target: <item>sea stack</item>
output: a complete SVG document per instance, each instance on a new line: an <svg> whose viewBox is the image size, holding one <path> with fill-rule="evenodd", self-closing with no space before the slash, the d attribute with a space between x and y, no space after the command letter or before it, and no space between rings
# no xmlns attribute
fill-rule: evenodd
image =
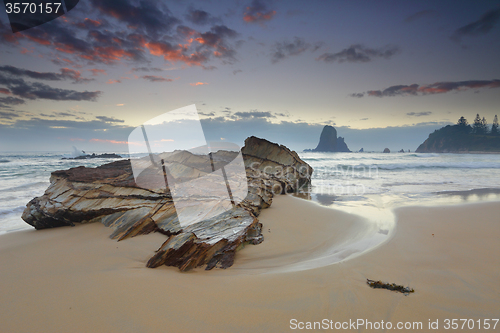
<svg viewBox="0 0 500 333"><path fill-rule="evenodd" d="M319 143L317 147L310 151L319 152L351 152L345 142L343 137L337 137L337 133L336 129L332 126L326 125L323 129L321 134Z"/></svg>

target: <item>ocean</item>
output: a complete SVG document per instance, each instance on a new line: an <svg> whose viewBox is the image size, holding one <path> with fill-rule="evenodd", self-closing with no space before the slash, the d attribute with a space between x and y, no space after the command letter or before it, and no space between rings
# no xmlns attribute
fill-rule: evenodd
<svg viewBox="0 0 500 333"><path fill-rule="evenodd" d="M361 215L378 223L378 228L387 234L394 226L393 208L411 205L448 205L476 201L500 200L500 154L454 154L384 153L299 153L300 157L314 168L311 187L302 190L307 193L300 195L322 205ZM68 154L53 152L15 153L0 153L0 233L32 228L21 219L21 215L26 205L32 198L42 195L49 184L50 172L79 166L94 167L113 161L115 159L62 160ZM129 156L126 152L115 152L125 158Z"/></svg>

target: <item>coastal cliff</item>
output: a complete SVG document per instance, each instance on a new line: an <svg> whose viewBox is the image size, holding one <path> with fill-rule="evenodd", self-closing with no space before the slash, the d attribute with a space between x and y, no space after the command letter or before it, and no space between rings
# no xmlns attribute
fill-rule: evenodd
<svg viewBox="0 0 500 333"><path fill-rule="evenodd" d="M308 164L301 160L296 153L283 146L255 137L248 137L242 151L248 185L248 193L244 200L216 216L185 226L181 226L171 194L168 189L144 189L136 184L130 160L121 160L94 168L79 167L52 173L49 186L43 196L35 198L29 202L22 216L23 220L37 229L72 226L76 223L89 223L100 222L111 229L110 238L120 241L128 238L153 232L158 232L166 235L166 240L146 265L153 268L162 265L178 267L182 271L204 266L208 269L216 267L227 268L233 264L235 253L246 244L258 244L263 241L262 227L257 218L261 210L271 206L273 195L295 192L308 183L313 170ZM186 178L208 174L206 170L184 167L179 161L189 159L201 162L209 157L217 164L232 160L239 153L220 150L210 156L194 155L186 151L167 156L164 161L169 168Z"/></svg>
<svg viewBox="0 0 500 333"><path fill-rule="evenodd" d="M472 127L468 125L448 125L430 134L428 138L416 149L416 153L463 153L486 152L500 152L500 135L474 134Z"/></svg>

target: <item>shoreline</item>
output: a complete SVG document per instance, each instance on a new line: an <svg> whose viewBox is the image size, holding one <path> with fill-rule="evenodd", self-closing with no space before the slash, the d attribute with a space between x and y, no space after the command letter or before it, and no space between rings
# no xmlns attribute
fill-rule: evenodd
<svg viewBox="0 0 500 333"><path fill-rule="evenodd" d="M499 307L500 251L500 225L497 221L500 211L498 203L473 203L461 205L429 207L402 207L395 210L397 225L392 237L382 244L363 254L336 264L298 271L260 274L258 264L266 259L268 265L288 259L295 260L294 255L315 254L332 241L339 242L358 231L356 227L360 222L348 214L307 202L297 203L298 198L277 197L271 207L263 211L260 217L266 239L262 244L248 246L237 254L234 266L228 269L207 271L197 269L182 274L174 267L145 268L146 260L165 239L159 234L144 235L118 242L108 239L110 230L100 224L93 224L42 230L21 231L0 236L0 262L2 269L0 316L5 332L31 331L44 332L65 331L80 332L91 331L130 332L187 331L230 332L240 330L281 331L290 330L290 319L306 322L322 321L325 317L335 321L347 321L361 318L374 322L420 321L426 326L428 321L465 318L472 319L495 318ZM406 297L400 293L368 288L366 278L411 286L416 292ZM333 213L323 215L323 210Z"/></svg>

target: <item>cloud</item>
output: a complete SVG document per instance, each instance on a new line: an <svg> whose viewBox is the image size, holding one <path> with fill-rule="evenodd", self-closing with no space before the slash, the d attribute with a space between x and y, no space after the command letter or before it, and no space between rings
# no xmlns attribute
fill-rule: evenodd
<svg viewBox="0 0 500 333"><path fill-rule="evenodd" d="M124 120L113 118L115 117L100 116L96 116L96 120L97 119L104 122L111 123L124 123Z"/></svg>
<svg viewBox="0 0 500 333"><path fill-rule="evenodd" d="M13 77L22 77L35 79L42 80L53 80L51 81L67 80L67 79L71 80L75 83L79 83L92 81L94 79L87 79L81 77L81 72L72 69L66 68L61 68L60 71L62 73L48 72L40 72L23 69L8 65L0 66L0 71L9 75Z"/></svg>
<svg viewBox="0 0 500 333"><path fill-rule="evenodd" d="M207 85L208 83L201 82L198 82L194 83L188 83L192 86Z"/></svg>
<svg viewBox="0 0 500 333"><path fill-rule="evenodd" d="M432 114L432 112L428 111L426 112L412 112L406 113L406 115L411 116L419 117L422 116L426 116Z"/></svg>
<svg viewBox="0 0 500 333"><path fill-rule="evenodd" d="M166 5L160 1L141 1L134 3L128 0L109 0L105 1L99 0L91 0L92 5L102 13L126 24L130 28L142 32L146 32L152 36L169 32L180 20L174 17Z"/></svg>
<svg viewBox="0 0 500 333"><path fill-rule="evenodd" d="M222 135L229 142L242 144L245 138L252 135L285 145L289 148L298 151L308 148L313 148L317 145L320 135L325 123L308 123L304 121L289 121L271 122L269 118L261 117L253 117L236 119L229 119L222 117L200 119L207 141L218 141ZM392 150L409 149L413 150L427 138L431 132L449 123L420 123L409 126L390 127L384 128L354 129L342 126L335 126L339 136L345 137L346 142L351 150L358 150L362 147L367 151L373 150L382 151L386 146Z"/></svg>
<svg viewBox="0 0 500 333"><path fill-rule="evenodd" d="M76 25L59 20L54 20L42 25L13 35L0 21L0 43L4 43L18 48L22 48L20 41L28 41L46 47L53 58L53 52L65 54L62 61L57 54L53 62L59 65L66 61L73 65L84 63L89 64L100 63L108 65L125 62L147 62L149 55L163 57L166 61L174 63L179 62L189 66L198 66L208 70L216 67L206 63L213 59L218 59L225 63L236 61L236 50L232 43L231 39L237 36L237 32L222 24L213 26L207 31L198 31L182 25L180 20L174 17L162 1L149 1L113 0L105 1L91 0L98 10L92 13L95 22L109 22L104 29L102 25L96 28L93 24ZM98 17L99 14L107 19Z"/></svg>
<svg viewBox="0 0 500 333"><path fill-rule="evenodd" d="M90 139L89 142L109 143L114 144L124 145L128 145L131 144L130 142L126 141L121 141L105 139L101 139L93 138L94 139Z"/></svg>
<svg viewBox="0 0 500 333"><path fill-rule="evenodd" d="M107 75L107 74L106 70L100 69L89 69L89 71L91 71L93 76L103 75Z"/></svg>
<svg viewBox="0 0 500 333"><path fill-rule="evenodd" d="M0 97L0 107L4 108L9 106L16 105L24 104L25 102L24 100L19 98L9 96L7 97Z"/></svg>
<svg viewBox="0 0 500 333"><path fill-rule="evenodd" d="M271 58L272 63L276 63L291 56L295 56L300 54L307 50L310 46L310 44L306 42L301 38L295 37L293 42L286 41L282 42L278 42L274 44L272 55L272 60Z"/></svg>
<svg viewBox="0 0 500 333"><path fill-rule="evenodd" d="M348 96L356 98L360 98L364 97L364 93L353 93Z"/></svg>
<svg viewBox="0 0 500 333"><path fill-rule="evenodd" d="M110 79L105 83L108 84L112 84L121 83L121 80L117 79Z"/></svg>
<svg viewBox="0 0 500 333"><path fill-rule="evenodd" d="M409 23L421 19L425 17L431 17L436 15L438 13L434 10L424 10L417 12L407 17L404 21L404 22Z"/></svg>
<svg viewBox="0 0 500 333"><path fill-rule="evenodd" d="M70 113L64 112L58 112L54 113L56 115L54 116L67 117L74 117L74 115Z"/></svg>
<svg viewBox="0 0 500 333"><path fill-rule="evenodd" d="M174 81L173 79L161 77L162 76L149 75L145 75L140 77L151 82L170 82Z"/></svg>
<svg viewBox="0 0 500 333"><path fill-rule="evenodd" d="M235 75L244 71L241 70L239 69L237 70L233 70L233 75Z"/></svg>
<svg viewBox="0 0 500 333"><path fill-rule="evenodd" d="M500 8L496 8L488 11L481 16L478 20L466 25L459 28L455 31L451 37L451 39L456 41L460 41L462 37L467 36L473 36L484 35L491 31L500 19Z"/></svg>
<svg viewBox="0 0 500 333"><path fill-rule="evenodd" d="M244 112L236 112L233 114L233 118L276 118L276 116L271 113L272 112L266 111L267 112L252 110L254 111Z"/></svg>
<svg viewBox="0 0 500 333"><path fill-rule="evenodd" d="M220 20L220 19L215 18L207 12L203 10L199 10L192 8L190 8L185 16L186 20L194 24L201 25L213 24L221 21Z"/></svg>
<svg viewBox="0 0 500 333"><path fill-rule="evenodd" d="M377 49L364 47L364 46L359 44L355 44L337 53L325 53L319 56L316 60L320 61L329 62L336 62L340 63L345 62L358 63L369 62L376 58L380 58L389 59L394 55L399 53L400 49L396 46L390 46L390 45Z"/></svg>
<svg viewBox="0 0 500 333"><path fill-rule="evenodd" d="M31 100L40 99L59 100L57 101L65 100L84 101L82 100L95 101L101 93L100 91L88 92L90 91L79 92L74 90L54 88L42 83L36 82L28 82L20 78L8 77L0 74L0 85L5 85L13 95Z"/></svg>
<svg viewBox="0 0 500 333"><path fill-rule="evenodd" d="M234 38L239 35L236 31L231 29L224 25L216 25L211 28L210 31L201 34L194 39L201 44L200 49L211 49L213 55L218 58L223 58L229 61L235 60L235 54L236 52L227 42L228 39Z"/></svg>
<svg viewBox="0 0 500 333"><path fill-rule="evenodd" d="M454 82L439 82L428 85L420 85L416 84L408 85L397 85L389 87L383 90L371 90L366 92L367 96L380 97L407 96L409 95L418 96L432 94L447 93L451 91L463 91L471 89L491 88L500 88L500 80L497 79L493 80L473 80ZM357 94L351 94L352 96Z"/></svg>
<svg viewBox="0 0 500 333"><path fill-rule="evenodd" d="M15 128L29 128L33 129L35 128L40 129L47 128L62 128L83 130L88 131L105 130L118 127L111 122L101 120L83 121L70 120L52 119L43 119L35 117L27 120L19 120L12 126ZM128 126L117 125L120 129Z"/></svg>
<svg viewBox="0 0 500 333"><path fill-rule="evenodd" d="M259 0L253 0L249 7L247 6L244 13L243 20L248 23L258 23L262 24L267 21L271 20L276 14L276 10L270 10L265 3Z"/></svg>
<svg viewBox="0 0 500 333"><path fill-rule="evenodd" d="M77 138L80 142L77 147L86 150L111 150L116 149L110 141L127 142L129 134L135 128L122 124L112 123L100 120L83 121L33 118L28 120L14 118L11 125L0 125L0 150L45 150L48 145L57 150L70 150L72 144L69 140ZM228 141L243 145L244 138L253 135L285 145L291 149L299 151L306 148L313 148L317 145L324 123L318 124L310 124L303 121L293 122L289 121L271 122L271 118L261 117L251 117L232 119L221 117L213 117L200 119L207 141L219 141L222 136ZM366 151L373 150L381 150L388 146L391 150L404 148L413 150L428 137L430 133L444 125L440 123L420 123L413 126L406 126L358 130L340 126L336 126L339 135L344 137L351 150L359 150L362 146ZM175 131L178 124L173 122L171 131Z"/></svg>
<svg viewBox="0 0 500 333"><path fill-rule="evenodd" d="M103 26L103 22L100 21L87 18L84 19L84 20L76 24L79 28L87 29L91 29L101 27ZM104 25L106 25L105 23Z"/></svg>
<svg viewBox="0 0 500 333"><path fill-rule="evenodd" d="M0 119L11 120L13 120L13 118L17 118L21 116L15 113L16 112L12 112L6 111L7 112L1 111L0 111ZM0 103L1 105L1 101Z"/></svg>
<svg viewBox="0 0 500 333"><path fill-rule="evenodd" d="M145 67L135 67L137 68L132 68L131 72L143 71L148 72L153 71L157 72L162 70L161 68L151 67L153 68Z"/></svg>

